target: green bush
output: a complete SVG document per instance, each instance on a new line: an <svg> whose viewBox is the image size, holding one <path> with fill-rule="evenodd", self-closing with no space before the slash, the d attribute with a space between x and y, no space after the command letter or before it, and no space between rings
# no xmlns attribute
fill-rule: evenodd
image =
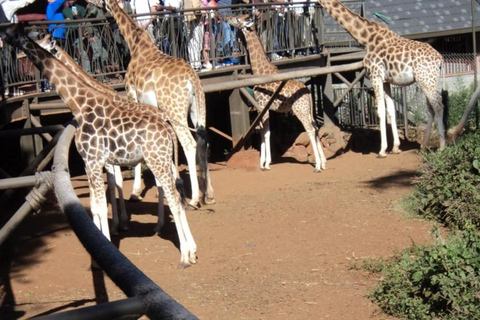
<svg viewBox="0 0 480 320"><path fill-rule="evenodd" d="M480 132L463 135L456 144L450 144L442 151L424 153L424 164L420 170L420 175L417 180L414 188L413 195L420 215L439 221L450 227L461 228L467 220L480 227L480 178L479 171L480 149Z"/></svg>
<svg viewBox="0 0 480 320"><path fill-rule="evenodd" d="M449 91L447 103L448 107L448 121L449 127L453 127L457 125L464 112L467 107L474 92L475 88L473 84L466 86L459 79L457 87L460 89L454 91ZM467 123L466 128L471 128L474 124L474 120L471 116L470 119Z"/></svg>
<svg viewBox="0 0 480 320"><path fill-rule="evenodd" d="M434 246L425 246L413 245L394 256L384 267L383 272L384 279L379 282L370 295L370 299L379 305L385 313L404 319L430 319L461 320L480 319L480 278L480 233L475 226L468 224L463 231L458 231L445 241L436 232L436 240Z"/></svg>

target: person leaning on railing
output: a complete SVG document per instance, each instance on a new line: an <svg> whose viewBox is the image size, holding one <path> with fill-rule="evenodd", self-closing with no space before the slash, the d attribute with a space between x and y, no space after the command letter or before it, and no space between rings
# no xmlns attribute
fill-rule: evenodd
<svg viewBox="0 0 480 320"><path fill-rule="evenodd" d="M136 18L138 26L142 28L147 31L151 39L155 44L154 27L153 22L156 18L156 15L142 15L149 13L156 13L156 0L132 0L131 2L133 13L137 15L141 15Z"/></svg>
<svg viewBox="0 0 480 320"><path fill-rule="evenodd" d="M200 71L202 66L201 63L201 55L203 46L204 28L203 21L201 18L201 11L199 10L197 11L186 11L184 15L187 33L188 45L187 47L188 51L188 60L193 68L197 71ZM184 9L202 8L202 4L200 0L184 0Z"/></svg>
<svg viewBox="0 0 480 320"><path fill-rule="evenodd" d="M62 21L65 19L62 11L65 4L67 0L48 0L48 4L46 10L46 15L47 21ZM57 24L55 23L49 24L48 29L53 38L60 46L64 47L66 42L66 24L64 23Z"/></svg>

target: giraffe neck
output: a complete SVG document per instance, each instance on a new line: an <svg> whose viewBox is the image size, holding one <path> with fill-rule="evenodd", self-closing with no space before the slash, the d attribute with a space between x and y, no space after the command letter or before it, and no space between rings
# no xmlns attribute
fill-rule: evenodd
<svg viewBox="0 0 480 320"><path fill-rule="evenodd" d="M82 103L77 99L80 95L80 91L91 91L91 87L72 73L62 62L55 58L52 54L41 47L25 35L17 35L13 42L13 45L24 51L27 56L46 78L55 88L63 100L70 109L75 117L79 117L81 114Z"/></svg>
<svg viewBox="0 0 480 320"><path fill-rule="evenodd" d="M333 18L356 40L363 46L366 46L374 43L371 37L380 33L384 36L395 34L386 27L376 22L374 22L364 18L350 10L347 6L343 5L339 0L318 0L322 7L326 9Z"/></svg>
<svg viewBox="0 0 480 320"><path fill-rule="evenodd" d="M151 40L146 30L139 28L133 18L126 13L118 4L116 0L106 0L107 7L116 21L120 31L124 38L130 51L132 52L132 57L135 56L134 51L140 47L144 48L148 47L158 49Z"/></svg>
<svg viewBox="0 0 480 320"><path fill-rule="evenodd" d="M278 68L270 62L267 56L259 37L255 31L245 30L247 29L242 29L243 33L245 37L248 49L252 71L253 75L258 75L273 74L278 73Z"/></svg>
<svg viewBox="0 0 480 320"><path fill-rule="evenodd" d="M102 83L97 81L90 75L83 70L73 59L70 55L63 50L60 46L56 45L55 47L56 53L54 54L57 59L61 62L72 72L79 78L81 79L86 83L95 84L95 89L103 92L112 94L118 94L115 90L108 86Z"/></svg>

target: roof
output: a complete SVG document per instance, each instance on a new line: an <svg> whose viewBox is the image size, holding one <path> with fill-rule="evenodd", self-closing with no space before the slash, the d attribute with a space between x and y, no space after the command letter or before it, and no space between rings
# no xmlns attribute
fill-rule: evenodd
<svg viewBox="0 0 480 320"><path fill-rule="evenodd" d="M413 35L418 34L443 32L445 34L456 34L460 33L471 32L472 24L472 1L462 0L365 0L366 14L366 18L374 21L386 23L390 29L401 35ZM474 0L476 20L475 26L480 26L480 4ZM382 19L382 15L389 18Z"/></svg>
<svg viewBox="0 0 480 320"><path fill-rule="evenodd" d="M342 2L359 15L362 11L362 5L365 4L365 17L370 20L382 23L386 25L392 30L397 33L404 36L409 35L416 38L451 35L465 33L470 33L472 29L471 1L463 0L373 0L355 1L343 0ZM338 40L346 36L332 35L343 30L339 24L325 11L324 14L326 31L328 40ZM480 28L480 0L473 0L475 8L475 25Z"/></svg>

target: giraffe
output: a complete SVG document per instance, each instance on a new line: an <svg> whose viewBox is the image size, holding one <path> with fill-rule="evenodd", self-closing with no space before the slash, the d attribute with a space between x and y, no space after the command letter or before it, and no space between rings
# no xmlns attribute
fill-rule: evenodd
<svg viewBox="0 0 480 320"><path fill-rule="evenodd" d="M114 165L114 175L107 171L107 175L108 191L109 189L112 208L112 225L110 229L110 233L116 235L118 234L118 228L125 231L128 230L128 222L130 219L126 211L125 202L123 196L123 179L120 166ZM116 97L118 99L126 99L119 95L117 91L101 82L96 81L92 76L84 71L72 58L72 57L53 41L51 41L51 37L48 33L44 38L36 41L41 47L51 53L76 75L88 83L95 83L95 89ZM159 234L163 224L164 211L163 208L163 198L164 200L163 190L159 187L159 200L158 213L159 221L155 229ZM115 186L118 190L119 202L119 208L117 207L117 203L115 200ZM162 109L159 109L164 121L169 119ZM148 106L142 105L143 109Z"/></svg>
<svg viewBox="0 0 480 320"><path fill-rule="evenodd" d="M318 135L318 129L312 115L312 107L313 103L310 91L304 84L298 81L289 80L281 90L277 99L271 104L270 110L283 113L292 111L302 123L310 139L313 149L315 157L315 172L319 172L326 167L326 160ZM229 24L241 30L245 37L249 55L253 75L259 75L274 74L278 73L278 68L269 61L266 54L259 37L255 30L253 21L249 19L249 15L239 15L226 18ZM269 117L267 112L262 120L261 139L260 166L262 170L270 170L271 157L270 142L270 138ZM280 82L267 83L269 84L258 85L253 88L254 92L254 98L263 109L273 94L280 85Z"/></svg>
<svg viewBox="0 0 480 320"><path fill-rule="evenodd" d="M151 40L146 31L138 27L135 21L123 10L119 6L116 0L105 0L108 9L116 21L120 31L125 39L131 53L131 57L125 78L125 83L128 99L164 108L170 119L176 122L172 125L183 148L188 164L192 193L190 205L196 209L202 202L208 204L215 203L213 189L208 168L208 143L206 139L206 114L205 95L199 77L185 60L169 56L160 51ZM136 166L133 194L140 194L140 167ZM197 142L193 137L187 127L189 115L197 131ZM199 163L201 181L200 185L197 177L196 160L196 152Z"/></svg>
<svg viewBox="0 0 480 320"><path fill-rule="evenodd" d="M440 137L440 150L445 148L445 133L443 121L443 105L441 96L437 89L437 85L443 60L442 56L428 44L404 38L392 31L382 24L366 19L353 12L338 0L318 0L321 6L326 9L333 18L356 40L365 48L366 54L363 60L364 65L373 87L375 95L375 102L379 118L381 135L381 146L378 158L386 157L387 142L386 129L386 116L390 119L393 136L393 144L392 153L400 153L400 143L396 123L395 110L391 94L391 85L406 86L416 82L425 94L427 99L428 118L427 127L422 148L426 148L429 144L433 119L436 115L438 129Z"/></svg>
<svg viewBox="0 0 480 320"><path fill-rule="evenodd" d="M176 165L172 159L176 148L176 137L173 128L164 120L165 114L159 109L124 99L104 88L97 89L97 83L80 76L74 72L65 64L25 35L21 28L14 27L7 30L5 39L8 43L21 49L54 87L62 99L71 110L78 124L75 136L76 146L84 161L90 189L92 215L95 224L110 241L110 236L107 215L107 206L102 173L104 168L113 176L113 165L135 165L144 159L152 171L163 190L174 218L180 244L181 258L180 268L196 263L196 244L189 228L185 212L185 198Z"/></svg>

